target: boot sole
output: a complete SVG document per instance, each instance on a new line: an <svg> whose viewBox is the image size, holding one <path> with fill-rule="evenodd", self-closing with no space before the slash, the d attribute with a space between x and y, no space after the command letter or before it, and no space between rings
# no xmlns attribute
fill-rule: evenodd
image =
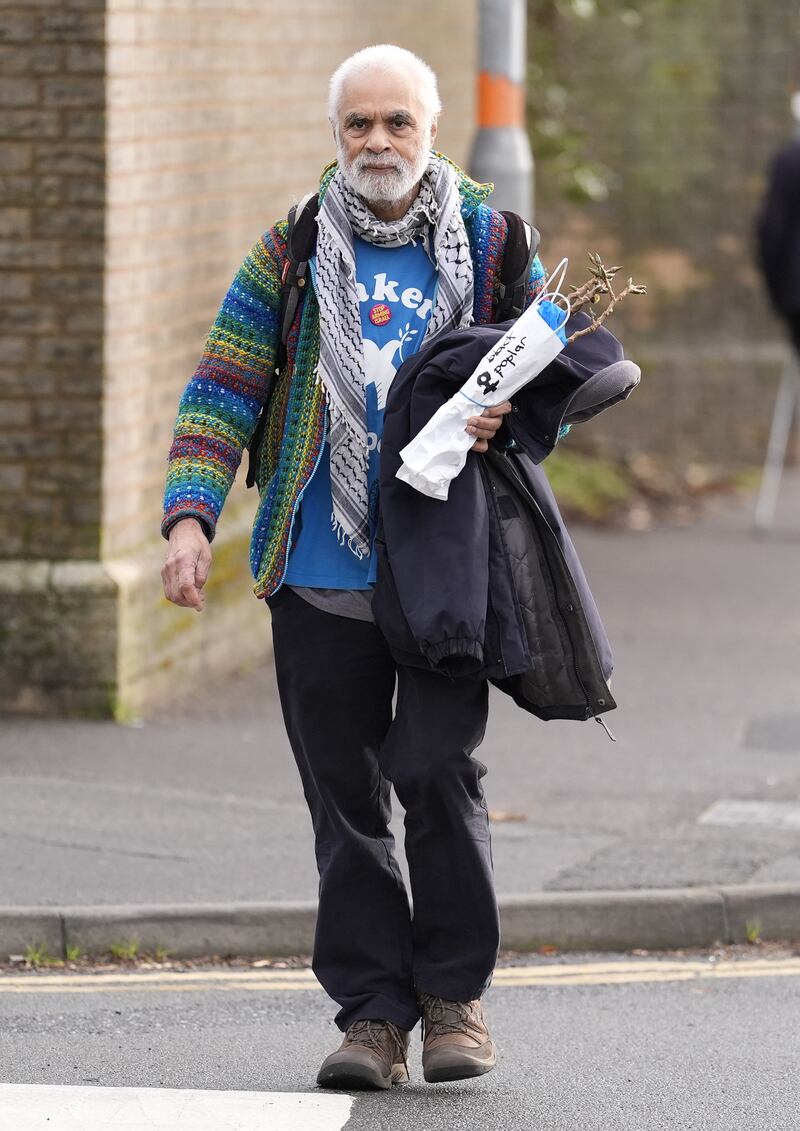
<svg viewBox="0 0 800 1131"><path fill-rule="evenodd" d="M488 1073L496 1067L496 1059L490 1062L473 1062L463 1061L449 1065L443 1064L423 1069L424 1080L429 1083L436 1083L461 1080L476 1077Z"/></svg>
<svg viewBox="0 0 800 1131"><path fill-rule="evenodd" d="M321 1087L333 1088L345 1090L388 1090L395 1084L407 1083L410 1077L402 1064L393 1066L390 1076L384 1077L366 1065L352 1063L334 1065L320 1071L316 1083Z"/></svg>

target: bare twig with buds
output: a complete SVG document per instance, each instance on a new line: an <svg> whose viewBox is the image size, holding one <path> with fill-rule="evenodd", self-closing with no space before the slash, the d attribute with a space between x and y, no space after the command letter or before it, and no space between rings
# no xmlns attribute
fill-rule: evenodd
<svg viewBox="0 0 800 1131"><path fill-rule="evenodd" d="M633 279L629 278L626 286L618 293L614 292L613 281L621 266L605 267L599 254L590 253L590 279L579 287L572 287L569 295L571 312L574 313L585 306L597 305L605 294L610 296L606 306L597 317L590 309L591 325L571 335L568 339L570 343L581 337L593 332L605 322L613 312L617 304L630 294L647 294L647 286L634 283Z"/></svg>

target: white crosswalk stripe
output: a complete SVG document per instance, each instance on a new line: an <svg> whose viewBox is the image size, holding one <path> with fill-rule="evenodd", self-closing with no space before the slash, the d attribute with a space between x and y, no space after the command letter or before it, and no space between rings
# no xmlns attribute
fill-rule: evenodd
<svg viewBox="0 0 800 1131"><path fill-rule="evenodd" d="M115 1131L341 1131L349 1117L353 1101L351 1096L338 1093L332 1094L195 1090L189 1089L77 1087L72 1086L0 1084L0 1131Z"/></svg>

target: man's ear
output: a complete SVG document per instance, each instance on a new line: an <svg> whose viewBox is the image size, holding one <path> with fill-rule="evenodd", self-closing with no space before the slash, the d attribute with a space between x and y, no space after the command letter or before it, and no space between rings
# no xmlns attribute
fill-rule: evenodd
<svg viewBox="0 0 800 1131"><path fill-rule="evenodd" d="M432 145L437 135L438 129L438 118L434 117L431 123L430 134L430 140Z"/></svg>

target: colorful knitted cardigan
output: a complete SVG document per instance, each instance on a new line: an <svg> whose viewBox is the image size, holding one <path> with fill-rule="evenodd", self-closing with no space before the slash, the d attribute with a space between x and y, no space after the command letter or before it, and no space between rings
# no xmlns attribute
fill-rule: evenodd
<svg viewBox="0 0 800 1131"><path fill-rule="evenodd" d="M263 234L246 256L227 293L205 341L202 356L181 397L169 455L161 530L164 538L177 520L192 515L202 522L210 540L272 382L265 437L260 450L258 477L260 496L250 544L250 566L255 579L254 592L259 599L272 595L283 583L295 516L302 494L318 466L325 437L327 415L323 390L315 378L319 344L319 307L310 281L296 316L287 342L288 362L280 376L274 375L278 351L281 278L285 258L287 222L284 218ZM506 219L484 203L493 186L477 184L455 165L474 268L474 322L489 323L507 234ZM545 273L537 256L531 268L528 302L541 290ZM335 162L323 171L320 188L321 198L335 171Z"/></svg>

